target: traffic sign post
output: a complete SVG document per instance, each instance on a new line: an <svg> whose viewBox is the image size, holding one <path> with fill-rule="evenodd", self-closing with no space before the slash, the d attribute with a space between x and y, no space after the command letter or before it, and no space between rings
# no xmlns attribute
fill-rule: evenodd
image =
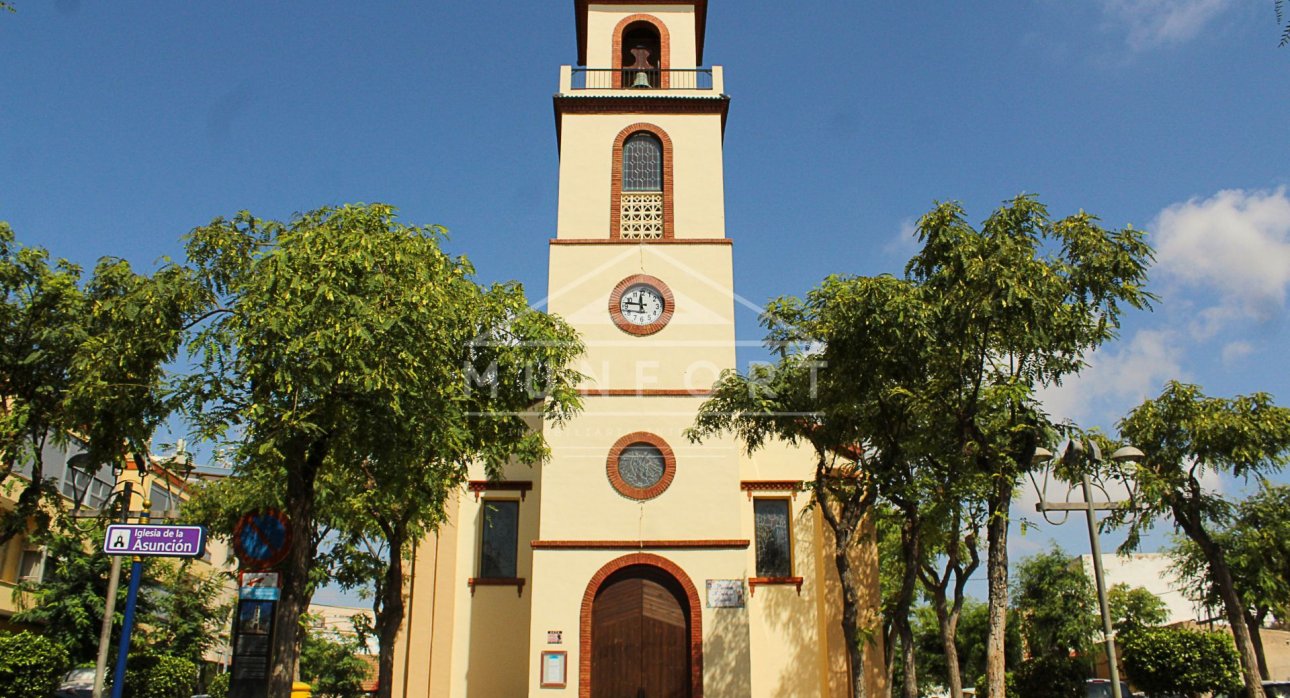
<svg viewBox="0 0 1290 698"><path fill-rule="evenodd" d="M261 698L267 695L268 676L272 663L272 642L276 629L276 612L281 593L279 572L267 571L282 562L290 550L292 536L291 527L285 515L275 510L248 513L240 519L233 531L233 548L243 570L239 575L239 598L233 636L234 644L230 690L230 696L237 698Z"/></svg>

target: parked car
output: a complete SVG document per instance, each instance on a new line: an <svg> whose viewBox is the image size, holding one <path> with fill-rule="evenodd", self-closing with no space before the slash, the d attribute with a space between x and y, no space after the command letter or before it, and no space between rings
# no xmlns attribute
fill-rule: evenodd
<svg viewBox="0 0 1290 698"><path fill-rule="evenodd" d="M1086 698L1113 698L1112 684L1110 680L1104 679L1088 679L1086 682ZM1127 683L1121 681L1121 698L1130 698L1132 694Z"/></svg>
<svg viewBox="0 0 1290 698"><path fill-rule="evenodd" d="M1265 681L1263 684L1264 691L1267 698L1290 698L1290 681Z"/></svg>
<svg viewBox="0 0 1290 698"><path fill-rule="evenodd" d="M95 668L78 668L72 670L65 675L62 682L54 693L54 698L92 698L95 673Z"/></svg>

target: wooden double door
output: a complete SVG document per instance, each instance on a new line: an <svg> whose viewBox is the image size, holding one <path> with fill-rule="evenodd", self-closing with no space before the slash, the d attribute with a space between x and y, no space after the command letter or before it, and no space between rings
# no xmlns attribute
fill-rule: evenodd
<svg viewBox="0 0 1290 698"><path fill-rule="evenodd" d="M690 637L690 604L679 583L663 570L650 566L634 566L618 571L602 584L593 602L591 635L592 651L591 674L591 694L593 698L691 698Z"/></svg>

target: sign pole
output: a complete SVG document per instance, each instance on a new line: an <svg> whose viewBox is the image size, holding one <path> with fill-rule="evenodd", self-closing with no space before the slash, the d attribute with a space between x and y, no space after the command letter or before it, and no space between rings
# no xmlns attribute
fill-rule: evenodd
<svg viewBox="0 0 1290 698"><path fill-rule="evenodd" d="M130 582L121 636L118 649L118 654L112 689L112 698L122 698L124 690L128 656L139 588L143 571L142 558L136 555L133 559ZM151 505L150 497L145 493L141 523L145 525L149 524L149 512Z"/></svg>
<svg viewBox="0 0 1290 698"><path fill-rule="evenodd" d="M112 556L112 563L105 602L105 607L96 662L92 698L103 698L105 678L117 593L122 565L120 556ZM128 522L133 490L133 483L125 482L123 491L122 522Z"/></svg>

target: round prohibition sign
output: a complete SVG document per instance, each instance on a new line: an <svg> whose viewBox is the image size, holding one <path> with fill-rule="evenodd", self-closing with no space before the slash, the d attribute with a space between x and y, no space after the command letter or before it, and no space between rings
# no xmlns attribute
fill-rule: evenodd
<svg viewBox="0 0 1290 698"><path fill-rule="evenodd" d="M291 526L283 513L273 508L259 512L254 512L244 515L235 526L233 533L234 552L243 566L249 569L265 569L273 567L283 561L289 552L292 538Z"/></svg>

